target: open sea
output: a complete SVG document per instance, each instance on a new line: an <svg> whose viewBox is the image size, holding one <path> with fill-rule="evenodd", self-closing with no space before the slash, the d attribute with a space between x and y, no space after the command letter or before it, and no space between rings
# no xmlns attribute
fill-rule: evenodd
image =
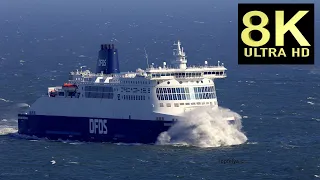
<svg viewBox="0 0 320 180"><path fill-rule="evenodd" d="M178 179L185 180L274 179L303 180L320 179L320 70L318 54L319 50L319 2L305 0L300 2L310 2L315 3L315 33L315 58L316 65L312 66L238 66L237 2L261 2L263 1L207 0L192 1L188 0L116 0L94 0L90 1L80 0L46 0L0 0L0 180L92 180L100 179L121 180L171 180ZM99 48L102 43L114 43L119 50L120 71L134 71L138 68L146 68L145 47L150 61L161 66L163 61L169 62L172 58L172 43L181 40L188 57L188 65L202 65L206 59L211 66L222 61L227 68L228 78L216 80L217 93L219 105L241 116L241 125L239 130L231 130L221 125L195 127L196 131L206 135L202 137L192 133L187 134L189 140L182 144L167 143L154 145L132 144L91 143L67 141L52 141L22 136L17 134L17 114L26 111L33 102L47 91L47 87L60 85L68 79L68 73L84 65L92 71L95 67ZM217 116L200 110L193 117L209 124L218 121ZM299 2L292 0L283 2ZM273 0L267 2L280 2Z"/></svg>

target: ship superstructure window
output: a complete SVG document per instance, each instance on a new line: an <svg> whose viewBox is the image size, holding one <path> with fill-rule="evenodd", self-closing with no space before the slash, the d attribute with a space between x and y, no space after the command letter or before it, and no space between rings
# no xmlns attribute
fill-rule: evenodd
<svg viewBox="0 0 320 180"><path fill-rule="evenodd" d="M195 99L212 99L216 98L216 96L214 86L210 86L208 87L194 87Z"/></svg>
<svg viewBox="0 0 320 180"><path fill-rule="evenodd" d="M109 99L113 99L113 89L112 87L98 86L86 86L85 89L85 97L88 98L100 98Z"/></svg>
<svg viewBox="0 0 320 180"><path fill-rule="evenodd" d="M214 86L210 86L208 87L194 87L193 90L194 93L191 94L189 91L189 88L157 88L156 91L157 96L158 100L187 100L198 99L196 100L203 99L212 99L216 98L216 96Z"/></svg>
<svg viewBox="0 0 320 180"><path fill-rule="evenodd" d="M136 88L126 87L121 87L120 90L121 93L137 93L142 94L149 93L151 92L150 88L138 88L134 87Z"/></svg>
<svg viewBox="0 0 320 180"><path fill-rule="evenodd" d="M141 101L142 100L146 100L146 96L142 95L122 95L122 99L125 100L136 100Z"/></svg>
<svg viewBox="0 0 320 180"><path fill-rule="evenodd" d="M194 78L195 77L201 77L202 73L200 72L182 72L178 73L168 72L166 73L162 73L160 74L156 73L152 73L152 75L150 75L154 78L157 78L165 76L173 76L177 78L181 78L190 77Z"/></svg>
<svg viewBox="0 0 320 180"><path fill-rule="evenodd" d="M156 91L158 100L188 100L192 99L190 97L189 88L157 88Z"/></svg>
<svg viewBox="0 0 320 180"><path fill-rule="evenodd" d="M223 75L224 73L224 71L212 71L208 72L204 72L204 75Z"/></svg>

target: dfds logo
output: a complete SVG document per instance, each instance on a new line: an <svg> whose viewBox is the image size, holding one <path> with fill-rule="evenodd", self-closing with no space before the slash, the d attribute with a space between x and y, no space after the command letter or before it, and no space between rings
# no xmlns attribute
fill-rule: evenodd
<svg viewBox="0 0 320 180"><path fill-rule="evenodd" d="M314 64L314 4L239 4L238 7L238 44L238 64Z"/></svg>

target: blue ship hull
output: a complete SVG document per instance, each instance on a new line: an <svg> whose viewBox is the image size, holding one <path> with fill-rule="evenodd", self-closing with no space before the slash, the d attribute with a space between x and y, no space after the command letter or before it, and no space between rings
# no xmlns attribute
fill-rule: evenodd
<svg viewBox="0 0 320 180"><path fill-rule="evenodd" d="M167 131L174 122L147 120L123 119L98 118L84 117L49 116L41 115L36 115L18 114L18 133L20 134L34 136L41 138L47 138L51 140L72 140L98 142L112 142L116 143L120 142L125 143L137 143L152 144L156 142L160 133Z"/></svg>

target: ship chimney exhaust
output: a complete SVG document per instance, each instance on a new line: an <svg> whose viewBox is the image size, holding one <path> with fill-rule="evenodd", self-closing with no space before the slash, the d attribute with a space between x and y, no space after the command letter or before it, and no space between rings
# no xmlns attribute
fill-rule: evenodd
<svg viewBox="0 0 320 180"><path fill-rule="evenodd" d="M96 73L111 74L113 74L120 73L118 57L118 51L115 47L114 44L101 44L101 48L98 54L98 57L96 69Z"/></svg>

